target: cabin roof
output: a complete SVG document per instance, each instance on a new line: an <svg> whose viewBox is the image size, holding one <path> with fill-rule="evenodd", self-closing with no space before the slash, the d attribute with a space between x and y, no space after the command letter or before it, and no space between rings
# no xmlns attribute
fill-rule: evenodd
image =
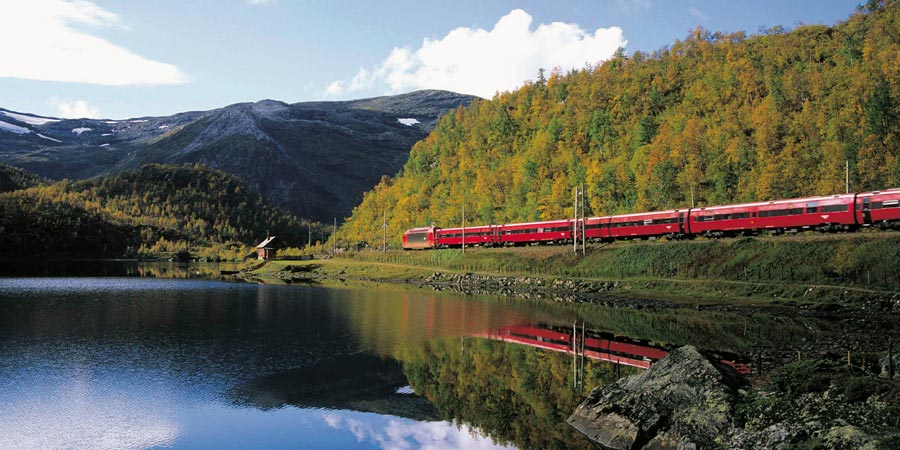
<svg viewBox="0 0 900 450"><path fill-rule="evenodd" d="M270 244L275 238L275 236L270 236L272 237L268 237L258 245L257 244L256 248L264 248Z"/></svg>

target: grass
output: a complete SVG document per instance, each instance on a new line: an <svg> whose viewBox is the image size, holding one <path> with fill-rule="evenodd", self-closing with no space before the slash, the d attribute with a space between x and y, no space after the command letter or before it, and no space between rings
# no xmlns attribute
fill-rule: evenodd
<svg viewBox="0 0 900 450"><path fill-rule="evenodd" d="M326 277L340 277L380 281L406 281L424 278L435 272L464 273L469 272L499 276L532 276L550 278L572 278L618 282L612 294L641 298L654 298L699 305L723 303L782 305L837 309L844 304L900 296L900 232L864 232L852 234L803 234L792 236L735 238L719 240L618 242L611 244L589 244L586 256L576 255L570 246L536 246L509 248L475 248L409 252L397 251L364 251L347 253L338 258L310 261L273 261L254 274L264 278L289 266L317 264L315 271Z"/></svg>

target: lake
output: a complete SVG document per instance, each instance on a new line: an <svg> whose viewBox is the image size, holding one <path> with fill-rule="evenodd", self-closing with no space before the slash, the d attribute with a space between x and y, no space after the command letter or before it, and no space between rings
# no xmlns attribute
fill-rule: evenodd
<svg viewBox="0 0 900 450"><path fill-rule="evenodd" d="M558 350L553 336L568 336L575 321L595 336L616 342L622 338L650 349L689 343L710 349L744 353L760 345L772 346L800 339L816 326L789 318L681 310L648 311L546 303L435 292L398 286L275 286L224 282L200 277L218 272L207 266L101 264L101 277L90 277L90 262L65 270L56 266L33 277L18 273L0 279L0 448L34 449L255 448L590 448L588 441L564 425L565 418L592 387L641 370L625 363L627 355L615 354L616 363L586 357L584 362ZM66 277L46 277L52 271Z"/></svg>

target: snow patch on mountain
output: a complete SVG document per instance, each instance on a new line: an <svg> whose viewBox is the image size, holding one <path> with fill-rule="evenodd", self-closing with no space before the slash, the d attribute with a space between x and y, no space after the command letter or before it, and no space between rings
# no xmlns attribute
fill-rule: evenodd
<svg viewBox="0 0 900 450"><path fill-rule="evenodd" d="M109 146L111 144L107 143L103 143L105 144L99 144L101 145L97 146L101 148Z"/></svg>
<svg viewBox="0 0 900 450"><path fill-rule="evenodd" d="M397 118L398 122L404 125L408 126L412 126L421 122L414 118Z"/></svg>
<svg viewBox="0 0 900 450"><path fill-rule="evenodd" d="M37 136L48 140L60 143L62 143L62 141L49 137L39 133L36 133Z"/></svg>
<svg viewBox="0 0 900 450"><path fill-rule="evenodd" d="M6 131L17 134L26 134L32 131L23 127L11 124L6 122L0 121L0 130Z"/></svg>
<svg viewBox="0 0 900 450"><path fill-rule="evenodd" d="M7 111L2 111L3 114L16 120L20 122L25 123L31 125L42 125L48 123L55 122L59 122L59 119L53 119L41 117L31 116L9 112Z"/></svg>
<svg viewBox="0 0 900 450"><path fill-rule="evenodd" d="M79 137L82 133L94 130L91 128L84 127L80 127L78 128L72 129L72 133L74 133L78 135Z"/></svg>

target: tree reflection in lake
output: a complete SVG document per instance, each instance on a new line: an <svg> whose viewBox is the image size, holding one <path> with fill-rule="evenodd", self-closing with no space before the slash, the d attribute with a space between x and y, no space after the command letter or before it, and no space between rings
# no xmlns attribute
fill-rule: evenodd
<svg viewBox="0 0 900 450"><path fill-rule="evenodd" d="M620 335L678 344L720 342L729 350L760 343L773 345L802 336L809 324L785 318L685 310L649 311L551 304L511 299L476 297L386 286L340 289L305 286L263 286L205 281L115 277L111 278L0 278L0 387L0 448L101 448L110 436L123 446L164 445L179 448L240 448L261 447L374 448L390 446L453 448L480 448L511 444L526 448L582 447L587 442L567 428L564 419L590 387L615 379L615 365L587 360L583 388L573 391L571 356L514 344L473 337L512 325L542 323L562 328L584 319L587 327ZM638 369L621 368L619 376ZM406 392L409 384L420 397Z"/></svg>

